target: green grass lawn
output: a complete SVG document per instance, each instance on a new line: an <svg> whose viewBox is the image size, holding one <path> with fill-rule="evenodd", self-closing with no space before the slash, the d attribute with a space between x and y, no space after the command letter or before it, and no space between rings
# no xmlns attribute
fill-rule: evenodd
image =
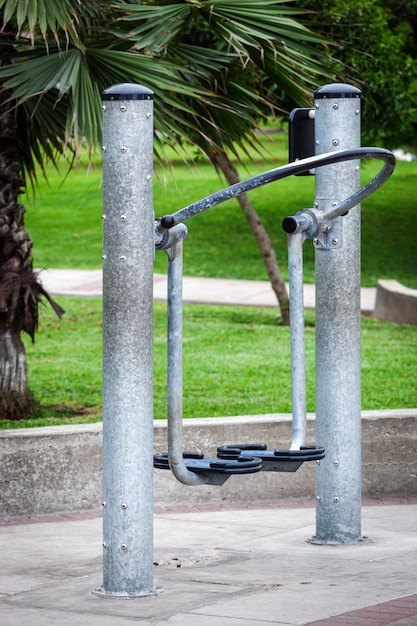
<svg viewBox="0 0 417 626"><path fill-rule="evenodd" d="M203 306L184 306L184 414L186 418L197 417L287 412L291 411L290 329L277 324L278 312L270 308ZM98 421L101 417L102 299L58 298L66 310L65 318L58 320L48 308L43 311L36 344L26 341L30 383L40 405L31 419L21 422L0 421L0 428L9 428ZM362 409L414 408L417 404L415 381L417 374L417 327L400 325L362 318ZM166 303L155 302L154 338L155 418L166 418ZM314 411L315 341L314 312L307 311L306 320L307 397L309 411Z"/></svg>
<svg viewBox="0 0 417 626"><path fill-rule="evenodd" d="M23 199L27 208L26 227L34 242L34 263L36 267L64 268L73 267L89 269L101 267L102 225L101 168L98 161L91 167L81 164L62 181L66 169L63 164L61 175L48 168L49 186L43 181L34 198ZM395 279L410 287L417 288L417 262L415 230L413 226L415 219L417 191L417 162L398 162L395 173L384 186L363 203L362 234L362 286L375 287L378 279ZM231 200L199 215L188 221L189 237L184 246L184 275L195 276L239 278L267 280L267 276L256 244L236 200ZM314 197L314 177L289 177L251 192L251 198L272 239L282 273L287 276L287 251L286 236L281 227L282 218L304 208L312 207ZM154 207L157 217L173 212L225 186L211 166L204 163L189 164L176 160L172 172L158 168L154 183ZM284 132L263 137L263 145L270 153L270 158L263 163L257 154L251 160L245 156L245 167L239 167L242 179L287 163L287 136ZM307 241L304 248L306 282L314 283L314 252L311 240ZM381 161L362 163L362 177L365 183L380 169ZM156 255L155 272L166 272L166 255L161 253Z"/></svg>
<svg viewBox="0 0 417 626"><path fill-rule="evenodd" d="M193 417L286 412L291 411L290 356L289 329L278 326L279 309L200 306L185 306L184 311L184 417ZM101 370L102 316L100 299L57 298L66 310L65 318L58 320L48 307L41 307L40 324L35 346L26 341L30 384L40 406L30 419L20 423L0 421L0 428L8 428L101 420ZM37 268L101 268L101 169L98 161L89 167L82 163L63 180L64 164L60 174L48 168L48 183L42 181L35 196L22 199L27 207L26 227L34 241L34 263ZM415 224L417 189L417 161L399 164L387 184L363 204L362 286L374 286L380 278L396 279L410 287L417 288L417 262ZM399 325L362 318L362 409L408 408L417 406L417 327ZM258 250L236 201L232 200L195 217L187 223L190 235L185 244L184 274L192 276L267 279ZM286 237L280 226L283 217L312 206L314 195L314 177L292 177L251 192L252 199L273 241L283 274L287 277ZM158 169L154 184L155 214L159 216L172 212L225 186L211 167L203 163L191 164L173 160L173 171ZM155 303L155 418L166 417L166 312L164 303ZM253 154L240 169L243 178L287 163L287 133L279 133L261 139L270 156L266 163ZM306 338L308 411L314 411L314 313L307 311ZM305 243L305 282L314 282L314 251L310 241ZM362 180L368 181L381 167L380 161L362 164ZM157 252L155 272L166 272L166 253Z"/></svg>

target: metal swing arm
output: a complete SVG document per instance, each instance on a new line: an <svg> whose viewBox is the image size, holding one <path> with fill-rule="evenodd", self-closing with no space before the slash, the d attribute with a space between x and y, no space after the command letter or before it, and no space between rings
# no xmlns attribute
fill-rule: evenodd
<svg viewBox="0 0 417 626"><path fill-rule="evenodd" d="M290 301L290 314L291 370L292 392L292 438L290 446L290 450L298 450L305 445L307 432L306 409L306 373L304 327L304 298L303 263L302 246L305 239L301 232L288 237L288 258Z"/></svg>
<svg viewBox="0 0 417 626"><path fill-rule="evenodd" d="M203 484L222 485L232 475L244 474L257 472L262 470L262 461L254 455L250 458L224 459L215 459L205 458L203 454L193 453L185 453L183 448L182 365L182 282L183 242L188 233L185 225L181 224L170 231L169 238L163 243L159 243L158 247L166 249L169 261L168 268L168 422L168 454L154 455L154 466L163 469L170 469L178 481L186 485L199 485Z"/></svg>
<svg viewBox="0 0 417 626"><path fill-rule="evenodd" d="M207 481L204 476L192 472L186 468L183 456L183 433L182 422L183 416L182 397L183 393L182 382L182 276L183 254L183 240L188 234L185 226L180 224L181 231L176 233L177 240L168 250L169 261L168 266L168 393L168 456L170 469L176 478L182 483L188 485L205 484Z"/></svg>
<svg viewBox="0 0 417 626"><path fill-rule="evenodd" d="M372 157L362 156L361 158L382 158L385 162L383 169L371 181L358 191L328 210L323 212L316 209L306 209L299 211L295 216L283 218L282 227L288 235L288 259L290 294L291 344L291 362L293 423L292 439L290 449L297 449L305 445L306 433L306 377L304 327L303 268L302 246L306 238L312 238L316 241L325 242L326 233L331 229L331 224L336 218L344 216L348 211L374 192L388 179L395 167L395 157L388 150L378 149L378 157L376 152L372 152ZM367 148L344 151L353 154L370 154ZM311 161L310 158L303 161Z"/></svg>
<svg viewBox="0 0 417 626"><path fill-rule="evenodd" d="M188 230L185 225L179 224L164 235L156 244L156 249L166 249L169 261L168 266L168 292L167 296L168 308L168 342L167 350L168 370L167 374L168 398L168 463L171 470L177 480L186 485L195 485L207 483L204 477L192 472L186 468L183 456L183 434L182 423L183 415L182 398L183 394L182 377L182 276L183 254L183 241L188 235Z"/></svg>

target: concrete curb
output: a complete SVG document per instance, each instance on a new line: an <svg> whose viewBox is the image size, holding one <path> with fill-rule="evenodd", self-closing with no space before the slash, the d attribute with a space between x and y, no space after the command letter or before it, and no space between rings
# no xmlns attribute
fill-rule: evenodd
<svg viewBox="0 0 417 626"><path fill-rule="evenodd" d="M100 506L102 490L102 423L0 431L0 466L2 470L0 500L0 519L15 516L43 515L60 512L93 510ZM404 498L417 495L417 408L404 410L364 411L362 415L362 472L363 496L369 498L397 497ZM315 463L305 463L296 473L282 474L264 472L243 477L232 477L221 487L207 486L187 487L177 482L169 471L155 470L155 505L266 501L315 497ZM184 439L186 449L203 451L206 456L215 456L218 445L243 441L266 442L270 447L285 448L291 438L291 416L284 414L192 419L184 422ZM167 451L166 420L156 420L154 427L155 452ZM314 414L308 416L308 442L314 442Z"/></svg>
<svg viewBox="0 0 417 626"><path fill-rule="evenodd" d="M376 300L374 313L374 317L378 319L404 324L417 325L417 290L408 288L404 286L395 280L379 280L377 284Z"/></svg>

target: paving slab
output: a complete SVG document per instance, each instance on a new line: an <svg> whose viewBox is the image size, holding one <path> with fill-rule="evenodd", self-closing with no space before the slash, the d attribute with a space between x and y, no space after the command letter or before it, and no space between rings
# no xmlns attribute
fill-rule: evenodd
<svg viewBox="0 0 417 626"><path fill-rule="evenodd" d="M183 301L187 303L202 304L206 303L224 305L270 307L277 307L277 300L270 283L266 281L227 279L219 279L185 276L183 280ZM102 270L56 269L46 269L40 271L40 280L47 291L52 295L87 297L100 297L102 293ZM363 314L370 315L375 310L376 288L361 288L361 309ZM167 276L162 274L154 274L154 300L167 301ZM311 284L304 284L304 301L306 309L315 309L315 286Z"/></svg>
<svg viewBox="0 0 417 626"><path fill-rule="evenodd" d="M268 624L291 626L356 624L360 626L417 626L417 502L363 507L363 533L368 539L357 543L333 546L316 545L309 542L315 530L315 509L311 507L264 507L261 503L240 509L192 510L185 512L174 508L154 515L154 585L164 593L152 597L127 600L100 598L92 592L102 585L102 522L100 516L56 516L38 521L11 519L0 527L0 625L5 626L39 626L51 623L64 626L126 625L135 622L146 625L165 624L172 626L264 626Z"/></svg>

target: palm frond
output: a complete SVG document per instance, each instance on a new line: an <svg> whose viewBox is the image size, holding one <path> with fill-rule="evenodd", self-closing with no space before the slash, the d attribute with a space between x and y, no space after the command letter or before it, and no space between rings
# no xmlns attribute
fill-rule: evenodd
<svg viewBox="0 0 417 626"><path fill-rule="evenodd" d="M87 0L81 4L76 0L23 0L19 10L18 25L33 27L36 14L44 39L48 34L46 55L45 41L36 39L32 47L22 42L7 42L11 51L9 63L0 68L0 81L11 92L30 123L24 135L29 147L26 156L27 171L33 169L33 161L42 160L42 150L50 158L58 147L74 141L75 150L84 140L91 146L101 143L101 92L110 85L125 82L143 84L155 92L155 125L159 136L177 143L184 136L198 141L199 132L204 148L225 143L228 147L250 132L257 120L279 104L282 92L298 104L305 104L308 92L315 88L326 71L316 47L323 40L293 18L301 14L298 9L281 0L266 0L260 4L252 0L160 0L156 2L113 2ZM0 7L11 19L16 0L0 0ZM42 11L54 12L56 3L60 4L55 17L42 17ZM76 26L71 31L67 30L73 22Z"/></svg>
<svg viewBox="0 0 417 626"><path fill-rule="evenodd" d="M270 0L260 3L249 0L202 0L195 2L188 0L163 0L143 5L123 2L112 5L123 15L118 23L122 33L125 24L125 36L135 42L135 46L141 49L149 48L155 54L169 56L178 55L183 58L182 45L194 45L193 52L187 59L197 73L204 70L203 55L212 52L217 56L235 54L241 59L242 70L255 64L284 88L289 88L291 98L304 102L306 89L313 91L321 80L327 79L330 75L327 65L323 38L309 29L296 18L304 12L279 0ZM199 46L201 51L200 59L195 51ZM290 82L286 76L292 77Z"/></svg>
<svg viewBox="0 0 417 626"><path fill-rule="evenodd" d="M0 0L0 10L3 10L3 23L15 22L19 33L26 29L33 40L35 31L38 28L44 38L48 30L52 33L57 33L59 29L74 34L74 26L77 20L76 15L80 8L80 3L76 0Z"/></svg>
<svg viewBox="0 0 417 626"><path fill-rule="evenodd" d="M26 171L33 172L33 156L39 162L42 158L42 150L46 150L48 157L52 158L52 149L65 145L69 138L75 142L75 149L85 140L89 146L99 146L101 141L101 92L111 85L123 82L143 84L155 91L156 129L165 135L175 135L181 132L180 122L183 113L192 113L194 109L180 95L192 95L208 98L212 94L203 85L193 84L191 78L184 83L185 68L179 73L178 64L137 53L131 53L114 50L90 49L82 51L78 48L72 48L66 51L57 50L46 55L22 52L16 55L21 61L0 68L0 81L13 94L18 106L24 106L29 123L24 128L25 144L30 147L23 155ZM55 138L50 145L50 137Z"/></svg>

